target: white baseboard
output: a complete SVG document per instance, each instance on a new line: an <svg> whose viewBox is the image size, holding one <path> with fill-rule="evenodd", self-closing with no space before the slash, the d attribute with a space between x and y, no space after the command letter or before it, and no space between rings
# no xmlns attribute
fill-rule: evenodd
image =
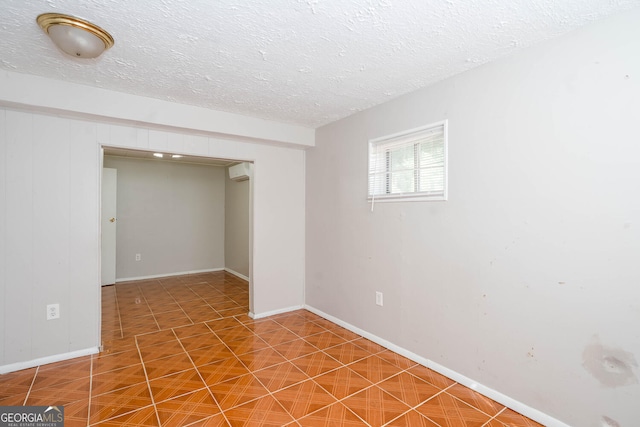
<svg viewBox="0 0 640 427"><path fill-rule="evenodd" d="M233 270L225 267L224 270L225 271L238 277L248 282L249 282L249 277L248 277Z"/></svg>
<svg viewBox="0 0 640 427"><path fill-rule="evenodd" d="M306 307L302 305L297 305L299 306L293 306L281 309L269 311L268 312L256 313L251 312L250 311L249 316L254 319L259 319L275 315L289 312L302 309Z"/></svg>
<svg viewBox="0 0 640 427"><path fill-rule="evenodd" d="M570 427L570 426L540 411L475 381L461 374L394 344L388 341L352 325L313 307L308 305L304 305L305 309L368 339L386 348L412 360L437 372L455 381L460 384L470 388L487 397L531 419L548 427Z"/></svg>
<svg viewBox="0 0 640 427"><path fill-rule="evenodd" d="M212 272L223 271L226 269L224 268L215 268L213 269L194 270L188 271L178 272L161 274L155 275L144 276L125 278L117 278L116 283L131 281L143 280L161 278L177 276L193 274Z"/></svg>
<svg viewBox="0 0 640 427"><path fill-rule="evenodd" d="M0 374L8 373L47 364L94 354L96 354L100 351L98 347L92 347L90 348L84 349L35 359L27 361L14 363L6 365L0 366Z"/></svg>

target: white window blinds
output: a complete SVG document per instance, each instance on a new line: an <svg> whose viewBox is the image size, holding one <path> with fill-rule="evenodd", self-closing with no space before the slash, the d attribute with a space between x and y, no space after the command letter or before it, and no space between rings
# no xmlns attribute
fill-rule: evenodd
<svg viewBox="0 0 640 427"><path fill-rule="evenodd" d="M446 143L447 123L445 121L403 133L370 141L369 152L369 197L381 200L388 199L409 198L415 200L429 199L436 200L446 200L446 180L447 148Z"/></svg>

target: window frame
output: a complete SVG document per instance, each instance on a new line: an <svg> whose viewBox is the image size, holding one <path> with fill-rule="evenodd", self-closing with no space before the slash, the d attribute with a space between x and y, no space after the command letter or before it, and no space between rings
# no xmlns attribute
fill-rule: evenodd
<svg viewBox="0 0 640 427"><path fill-rule="evenodd" d="M368 202L383 202L444 201L448 200L448 119L437 122L369 140L368 145L367 196ZM419 192L415 191L403 193L370 194L372 185L371 181L372 177L372 153L375 147L387 143L391 143L396 140L406 137L408 138L417 133L416 139L420 138L420 133L426 133L442 126L443 136L443 191L437 194L433 194L426 192ZM419 172L417 165L418 159L414 150L414 174ZM385 170L389 174L389 162L387 158ZM388 190L389 182L387 179L384 184ZM418 144L416 143L413 150L418 149Z"/></svg>

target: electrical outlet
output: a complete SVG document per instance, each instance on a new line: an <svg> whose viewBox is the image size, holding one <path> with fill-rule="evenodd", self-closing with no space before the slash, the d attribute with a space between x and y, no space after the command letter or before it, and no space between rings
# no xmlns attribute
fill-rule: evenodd
<svg viewBox="0 0 640 427"><path fill-rule="evenodd" d="M47 306L47 320L52 320L60 318L60 308L59 304L50 304L48 305Z"/></svg>
<svg viewBox="0 0 640 427"><path fill-rule="evenodd" d="M381 306L383 306L383 293L381 292L377 292L375 293L376 297L376 305Z"/></svg>
<svg viewBox="0 0 640 427"><path fill-rule="evenodd" d="M141 254L137 253L139 254L135 254L135 261L141 261Z"/></svg>

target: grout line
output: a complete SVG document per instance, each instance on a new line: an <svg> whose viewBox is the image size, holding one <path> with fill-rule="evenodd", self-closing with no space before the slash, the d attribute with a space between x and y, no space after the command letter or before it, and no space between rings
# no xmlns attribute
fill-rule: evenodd
<svg viewBox="0 0 640 427"><path fill-rule="evenodd" d="M369 357L375 356L381 359L387 361L377 355L383 351L375 353L354 344L352 344L370 353L368 356L355 360L346 364L335 358L326 352L325 350L333 348L342 345L346 343L350 343L363 337L359 336L350 340L345 340L344 342L340 343L321 349L310 343L308 343L317 348L318 348L318 352L308 353L313 354L319 352L323 353L330 358L341 364L342 365L335 368L321 373L312 377L308 376L309 378L306 380L301 381L278 390L278 392L298 385L303 382L307 381L311 381L323 390L326 391L315 379L321 376L338 370L356 363ZM321 408L304 416L307 416L312 414L323 410L332 405L336 403L341 403L362 421L369 426L369 424L356 413L349 409L343 402L354 395L373 387L376 386L389 379L399 375L402 373L407 373L411 375L416 376L407 371L420 364L416 363L408 368L401 369L403 368L397 366L390 362L388 362L402 370L388 377L382 379L356 392L339 399L336 398L336 402ZM455 385L455 383L448 386L424 401L413 407L408 407L410 408L384 425L386 425L402 416L408 412L415 409L419 406L425 403L425 402L442 393L449 388ZM281 323L276 320L274 321L286 329L295 334L301 339L307 342L305 338L300 336L291 330ZM318 325L326 330L315 334L308 335L307 337L321 334L327 331L332 332L324 326ZM309 355L304 355L291 359L286 358L288 362L304 357ZM277 350L270 345L271 348L280 354ZM354 371L358 376L362 377L363 376ZM425 382L434 386L436 385L429 383L426 381ZM363 378L370 382L372 382L364 377ZM418 377L415 377L423 381L425 381ZM331 393L328 394L335 398ZM297 422L300 418L294 420ZM280 345L285 343L279 343ZM404 403L406 402L399 400ZM276 364L275 366L280 365ZM281 364L286 362L282 362ZM390 395L394 397L396 396ZM385 391L384 389L381 390Z"/></svg>
<svg viewBox="0 0 640 427"><path fill-rule="evenodd" d="M91 356L90 373L89 395L88 399L87 418L87 427L89 427L90 423L91 411L92 391L93 381L93 365L94 359L93 355Z"/></svg>
<svg viewBox="0 0 640 427"><path fill-rule="evenodd" d="M240 363L246 367L250 374L243 374L246 375L250 375L263 386L266 391L268 396L272 397L274 400L286 413L290 415L295 423L298 424L297 421L300 418L297 418L292 414L281 404L279 400L275 398L274 393L270 391L258 377L253 373L263 369L267 369L271 367L280 365L291 361L279 352L270 344L267 341L263 340L267 346L263 350L269 348L274 351L279 355L286 359L284 362L279 363L266 367L257 370L249 368L238 356L232 349L228 346L226 341L221 339L221 341ZM232 317L248 330L257 337L261 339L259 334L248 328L234 316L229 316ZM264 395L247 401L239 405L229 408L230 409L255 401L262 398L267 397ZM301 383L312 379L310 376L309 378L296 383L276 391L278 392L287 388L295 386ZM214 395L209 388L209 385L205 382L203 378L201 377L203 381L209 390L212 396ZM224 416L228 423L229 421L224 413L225 411L220 408ZM241 353L244 354L252 353L253 352ZM207 325L207 326L210 330L212 328ZM211 331L217 336L213 330ZM259 349L255 351L260 351ZM306 373L304 374L308 377ZM224 328L223 330L228 328ZM220 406L220 404L217 405Z"/></svg>
<svg viewBox="0 0 640 427"><path fill-rule="evenodd" d="M167 290L167 289L161 281L159 281L162 287L178 306L184 315L188 318L192 325L195 324L191 318L186 312L178 301L171 292ZM182 286L186 286L192 292L191 288L187 284L181 283ZM162 329L157 321L154 314L154 319L156 319L156 322L160 331ZM189 326L187 325L182 325L185 326ZM169 328L167 329L171 329L173 328Z"/></svg>
<svg viewBox="0 0 640 427"><path fill-rule="evenodd" d="M262 369L266 369L283 364L288 362L293 364L298 370L299 368L291 362L314 353L321 352L342 365L314 376L310 376L305 372L301 370L307 377L307 379L303 380L282 388L275 392L279 392L299 385L305 382L310 381L322 390L327 391L313 379L318 377L345 367L347 366L327 353L323 351L345 343L341 343L322 349L321 349L305 340L305 339L281 323L276 320L273 320L279 325L288 331L292 333L318 350L311 353L294 358L289 358L283 355L277 350L269 342L265 341L270 348L285 359L285 361ZM337 401L309 413L299 418L297 418L286 409L268 388L264 385L260 379L253 375L264 387L268 392L268 393L279 405L287 413L292 417L297 424L300 419L319 411L323 410L334 404L338 403L350 396L348 396L342 399L338 399L330 393L328 394ZM370 426L366 421L352 411L351 412L353 413L368 426ZM318 335L329 330L323 327L326 330L308 336ZM276 346L282 344L293 341L293 340L276 344ZM256 336L260 337L260 335L252 331ZM251 373L256 372L261 370L251 371ZM366 389L373 386L373 383L371 386L364 388Z"/></svg>
<svg viewBox="0 0 640 427"><path fill-rule="evenodd" d="M208 384L204 379L197 366L193 360L191 356L180 340L175 333L173 329L172 330L178 341L190 360L196 372L202 381L209 394L214 401L217 405L223 417L229 426L231 425L224 411L215 397ZM210 329L208 325L204 324Z"/></svg>
<svg viewBox="0 0 640 427"><path fill-rule="evenodd" d="M33 386L35 382L37 376L39 372L40 366L38 366L35 373L24 400L23 405L24 406L26 406L27 401L29 397Z"/></svg>
<svg viewBox="0 0 640 427"><path fill-rule="evenodd" d="M495 421L501 424L502 424L498 419L497 421L497 417L505 411L506 411L507 407L505 405L504 407L488 420L482 427L484 427L488 425L493 421Z"/></svg>
<svg viewBox="0 0 640 427"><path fill-rule="evenodd" d="M279 400L275 397L274 393L265 386L262 382L254 373L257 370L250 370L250 374L264 387L268 394L285 412L285 413L289 414L295 423L298 424L298 419L285 408ZM310 380L310 378L299 382L289 386L276 391L277 392L284 390L287 388L292 387L306 381ZM243 403L244 404L260 399L266 396L262 396L247 402ZM268 346L274 351L279 354L272 346L267 343ZM286 363L286 361L284 362L270 366L271 367ZM243 364L242 360L238 359ZM269 367L263 368L268 369Z"/></svg>
<svg viewBox="0 0 640 427"><path fill-rule="evenodd" d="M280 407L293 418L295 424L303 417L296 418L290 413L284 407L274 396L282 390L297 386L307 381L310 381L321 389L327 391L317 383L317 378L328 373L338 370L344 367L348 367L368 357L375 356L381 359L386 360L378 355L382 352L374 352L353 342L365 338L358 335L352 338L348 339L334 332L340 328L339 324L335 329L329 329L329 324L336 325L317 316L311 317L296 313L285 313L273 316L270 320L274 322L281 328L293 334L297 337L290 341L286 341L272 344L263 339L267 345L263 349L271 349L284 358L284 361L258 369L250 369L238 356L229 346L227 341L221 340L225 347L230 351L234 358L240 361L248 369L248 373L266 389L267 394L247 401L233 407L234 408L254 401L266 396L270 396L275 399ZM263 381L256 376L256 372L283 364L287 362L292 363L296 360L318 352L322 352L327 357L339 363L338 367L326 371L312 377L305 373L307 378L283 388L272 392L264 385ZM454 383L442 389L438 386L427 381L408 371L416 366L423 366L418 364L415 364L407 368L403 369L397 366L399 372L378 381L341 399L338 399L330 393L335 400L335 402L303 416L306 416L325 409L330 406L336 403L342 403L347 399L358 393L371 388L375 386L379 387L382 382L406 372L413 376L434 386L440 390L437 393L415 406L410 407L400 415L392 420L388 421L385 425L390 423L428 401L454 387L458 383ZM242 296L240 292L236 293L236 285L225 279L223 283L217 286L212 284L205 280L195 283L190 283L187 281L175 281L166 286L175 285L183 285L200 298L204 302L203 306L205 305L209 307L217 313L219 313L212 304L211 304L190 287L194 285L200 285L206 283L212 291L225 297L237 304L239 304L230 295ZM262 339L261 335L272 331L257 332L247 326L242 320L238 319L241 315L239 314L198 322L194 322L182 307L190 300L182 303L178 302L179 296L177 298L167 290L168 288L159 280L156 281L162 290L168 294L192 323L193 325L203 323L207 329L216 336L218 336L216 332L209 323L224 319L233 319L238 322L237 326L241 325L250 330L252 335ZM358 347L367 351L368 355L362 358L353 361L346 364L341 362L326 351L347 343L352 343ZM292 358L287 357L274 347L296 340L299 339L317 349L311 353ZM306 323L313 323L323 330L310 335L302 336L289 328L282 322L288 319L295 319L297 318ZM307 341L307 338L324 333L329 332L341 337L343 341L325 348L319 348ZM180 345L184 352L186 352L192 364L209 393L217 403L221 413L226 421L229 421L225 412L215 398L210 386L205 382L203 377L190 354L177 336L175 329L179 327L187 327L191 325L180 325L180 326L166 328L172 330L174 337L177 338ZM152 404L155 410L158 422L160 422L159 415L154 397L151 391L149 378L146 369L146 365L142 357L141 348L134 336L136 347L143 366L145 377L151 398ZM155 314L151 308L145 295L142 291L142 288L137 287L149 308L159 330L161 330ZM122 325L122 314L118 303L118 314L121 327L121 335L124 336ZM480 409L448 393L446 393L455 399L462 402L475 409L480 410ZM499 412L490 419L487 423L496 417L506 409L503 407ZM260 350L253 350L242 353L242 355L254 352ZM315 321L322 320L329 323L322 324ZM360 419L362 419L358 414L350 410L353 413ZM221 331L235 326L230 326L219 330ZM35 380L35 375L33 376L32 387ZM150 331L149 333L158 332L156 331ZM268 322L269 318L263 320ZM189 393L196 391L192 389ZM262 320L254 321L255 322L261 322ZM226 288L226 292L221 290ZM29 397L30 389L27 395ZM118 302L116 296L116 304ZM280 329L272 329L275 331ZM362 421L369 425L363 420Z"/></svg>
<svg viewBox="0 0 640 427"><path fill-rule="evenodd" d="M485 415L490 416L490 422L493 418L506 409L506 406L500 404L500 406L503 406L503 409L499 411L496 415L493 416L487 413L478 407L463 400L463 399L459 398L452 394L446 393L448 394L454 399L455 399L475 409ZM445 390L447 390L459 383L454 383L447 387ZM473 389L474 393L477 393Z"/></svg>
<svg viewBox="0 0 640 427"><path fill-rule="evenodd" d="M147 372L147 369L144 360L142 356L141 350L136 339L134 335L134 338L140 359L143 369L147 386L156 417L159 426L162 426L159 416L153 393L151 389L150 382ZM143 296L144 298L144 293ZM146 302L146 297L145 300ZM175 331L174 334L175 336Z"/></svg>
<svg viewBox="0 0 640 427"><path fill-rule="evenodd" d="M265 341L269 348L275 351L286 359L284 362L279 363L257 370L250 370L250 372L257 381L264 386L264 384L260 379L255 376L254 372L257 372L263 369L268 369L274 366L278 366L287 362L291 363L293 361L306 356L320 352L331 359L342 365L321 373L312 377L305 373L308 378L304 380L300 381L278 390L276 391L278 392L297 386L307 381L311 381L312 382L321 389L326 391L322 386L315 381L315 378L348 366L362 360L367 357L375 356L380 352L374 353L369 351L370 355L352 362L345 364L335 358L326 352L325 350L345 344L361 338L360 335L350 340L342 337L344 341L334 345L321 349L305 340L306 339L287 327L283 324L274 319L275 322L282 327L304 341L316 348L318 350L311 353L294 358L287 358L275 349L273 345ZM323 410L336 403L341 403L348 398L364 390L371 388L392 377L400 374L415 366L414 364L410 368L406 368L395 374L370 385L357 392L340 399L335 398L331 393L328 394L337 400L330 404L308 414L304 415L305 417L319 411ZM265 385L265 388L270 396L272 396L276 401L294 420L297 423L300 418L296 418L288 411L283 406L275 397L273 392L271 392ZM317 335L327 332L333 333L329 329L321 325L317 324L317 325L325 330L306 336L307 337ZM357 414L350 410L355 415L367 425L370 425ZM256 398L243 403L244 404L260 399ZM313 322L313 320L308 320L301 316L299 316L307 322ZM281 342L275 345L284 344L291 341ZM252 331L258 338L261 335ZM235 354L227 345L230 351ZM222 342L226 344L224 340Z"/></svg>
<svg viewBox="0 0 640 427"><path fill-rule="evenodd" d="M314 347L315 347L319 350L305 355L290 359L291 358L285 358L288 359L280 364L288 362L293 364L292 361L302 358L315 353L321 352L341 365L342 365L324 372L314 376L309 376L306 372L302 371L308 378L304 380L288 386L278 390L278 392L291 388L300 384L307 381L311 381L322 390L327 392L332 397L337 401L309 413L300 418L296 418L291 414L280 404L281 407L295 419L293 420L297 423L300 419L312 414L323 410L334 404L339 403L356 393L346 396L342 399L338 399L332 394L325 390L315 379L321 376L338 370L343 368L347 366L347 365L336 359L324 351L324 350L338 346L344 343L337 344L334 346L328 347L324 349L321 349L312 344L307 342L303 337L298 337ZM349 409L350 413L351 412L368 426L371 426L357 414ZM280 323L276 321L276 322L289 331L297 335L296 333ZM369 388L374 386L376 384L372 384L357 392L358 393ZM272 346L270 346L273 350L285 357ZM311 336L319 334L324 333L324 331L316 334L308 335ZM279 403L280 403L275 397L273 398ZM286 344L285 343L281 343L277 344ZM355 363L355 361L351 363ZM297 368L297 366L293 365ZM348 407L344 406L348 409Z"/></svg>
<svg viewBox="0 0 640 427"><path fill-rule="evenodd" d="M445 393L445 390L455 385L456 384L450 384L452 385L448 386L444 389L442 389L437 393L425 400L421 402L414 406L410 406L409 409L396 417L384 424L385 426L389 424L403 416L408 413L412 411L415 411L419 413L419 414L428 419L436 424L435 422L418 411L417 410L417 408L425 403L430 400L438 396L443 393ZM406 404L406 402L402 401L401 402Z"/></svg>
<svg viewBox="0 0 640 427"><path fill-rule="evenodd" d="M151 313L151 315L153 318L155 323L158 328L158 330L161 330L160 326L158 322L155 314L144 293L138 286L138 288L142 297L147 305L148 308ZM166 289L159 280L157 282L164 288L166 292ZM137 341L136 344L137 346Z"/></svg>
<svg viewBox="0 0 640 427"><path fill-rule="evenodd" d="M124 337L123 327L122 322L121 313L118 300L118 296L117 291L118 289L116 285L114 285L114 297L116 306L116 310L118 314L118 320L120 327L120 334L121 334L120 338L123 339Z"/></svg>

